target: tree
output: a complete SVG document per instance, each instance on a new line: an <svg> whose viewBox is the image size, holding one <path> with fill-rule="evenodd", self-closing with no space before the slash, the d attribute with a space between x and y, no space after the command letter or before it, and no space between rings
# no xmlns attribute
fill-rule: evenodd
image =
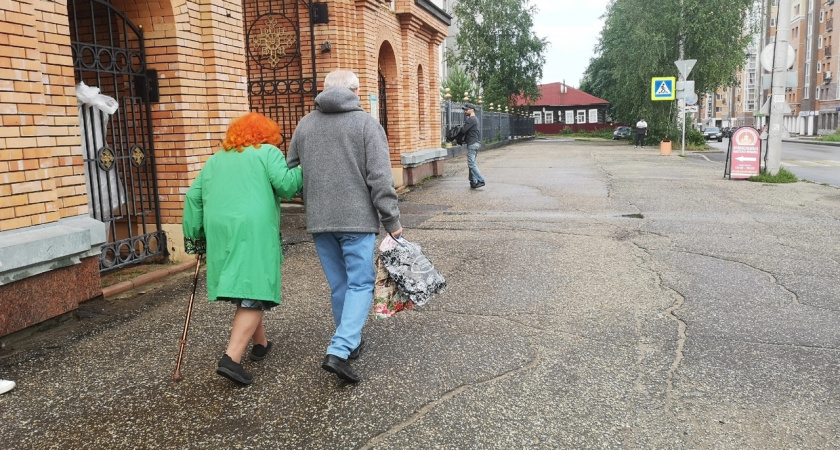
<svg viewBox="0 0 840 450"><path fill-rule="evenodd" d="M608 7L596 52L585 72L581 84L582 90L610 101L613 117L622 122L633 123L643 115L651 125L649 134L657 138L675 138L677 110L674 102L650 100L651 81L653 77L680 76L674 62L680 59L680 49L682 45L684 58L698 61L688 78L695 80L695 89L697 93L713 92L722 87L735 85L735 75L746 63L745 54L753 34L749 26L755 0L615 0Z"/></svg>
<svg viewBox="0 0 840 450"><path fill-rule="evenodd" d="M470 98L476 97L477 88L474 82L462 68L456 65L450 71L447 77L441 84L441 97L445 96L447 87L449 88L451 97L453 101L458 102L464 98L465 94L469 93Z"/></svg>
<svg viewBox="0 0 840 450"><path fill-rule="evenodd" d="M453 12L460 28L456 41L457 53L449 53L449 63L460 64L476 80L485 101L510 105L514 96L520 95L537 99L540 95L537 83L542 76L542 69L545 62L544 52L549 41L539 37L532 31L534 15L538 8L528 5L528 0L473 0L468 2L462 1L455 5Z"/></svg>

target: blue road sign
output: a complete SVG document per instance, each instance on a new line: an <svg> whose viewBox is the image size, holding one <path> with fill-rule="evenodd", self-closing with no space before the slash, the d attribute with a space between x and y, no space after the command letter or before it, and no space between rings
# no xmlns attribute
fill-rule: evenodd
<svg viewBox="0 0 840 450"><path fill-rule="evenodd" d="M656 77L652 78L651 91L651 99L655 101L668 100L674 100L676 95L675 90L675 77Z"/></svg>

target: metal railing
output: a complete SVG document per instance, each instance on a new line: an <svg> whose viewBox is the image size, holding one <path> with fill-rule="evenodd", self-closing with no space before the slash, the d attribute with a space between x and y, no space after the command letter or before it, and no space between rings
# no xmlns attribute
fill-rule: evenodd
<svg viewBox="0 0 840 450"><path fill-rule="evenodd" d="M476 114L479 119L481 128L480 139L482 143L487 144L513 139L518 137L535 136L534 117L521 115L500 111L495 111L482 105L476 105ZM445 136L448 129L456 125L464 125L465 115L462 109L463 103L455 102L446 99L442 102L441 111L441 136Z"/></svg>

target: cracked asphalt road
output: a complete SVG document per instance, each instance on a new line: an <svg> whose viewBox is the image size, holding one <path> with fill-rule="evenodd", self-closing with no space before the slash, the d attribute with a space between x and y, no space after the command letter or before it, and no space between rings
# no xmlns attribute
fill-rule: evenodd
<svg viewBox="0 0 840 450"><path fill-rule="evenodd" d="M446 175L414 188L401 198L407 238L418 242L448 280L449 289L422 309L402 312L388 320L371 319L365 331L368 347L355 365L365 381L347 386L319 368L331 331L328 291L311 240L305 232L302 207L289 205L284 212L283 305L267 315L266 326L275 348L267 360L246 364L257 380L250 388L236 388L213 372L227 341L232 308L207 303L202 278L179 384L171 381L192 274L182 274L115 299L87 302L78 319L11 343L0 358L0 377L15 379L19 388L0 397L0 440L5 448L164 448L449 449L612 448L837 448L840 444L840 189L808 183L772 185L722 179L723 164L701 158L661 157L652 149L633 149L621 144L534 140L480 153L478 162L488 184L480 190L469 190L464 156L446 162Z"/></svg>

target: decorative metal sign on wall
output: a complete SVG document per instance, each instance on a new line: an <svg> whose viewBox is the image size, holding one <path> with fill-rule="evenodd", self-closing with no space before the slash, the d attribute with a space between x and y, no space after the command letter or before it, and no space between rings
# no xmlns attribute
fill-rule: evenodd
<svg viewBox="0 0 840 450"><path fill-rule="evenodd" d="M166 235L161 229L160 211L153 146L150 102L156 95L156 74L146 68L144 43L142 30L129 21L124 14L104 0L72 0L67 4L80 122L82 152L84 156L86 185L90 215L106 224L107 242L101 248L100 271L104 272L148 259L167 255Z"/></svg>
<svg viewBox="0 0 840 450"><path fill-rule="evenodd" d="M256 0L245 0L244 5L244 18L248 65L248 91L251 110L262 113L278 122L281 128L282 141L279 148L287 150L288 142L299 120L314 108L314 98L317 93L317 75L315 63L314 25L311 20L311 0L283 0L267 2Z"/></svg>

